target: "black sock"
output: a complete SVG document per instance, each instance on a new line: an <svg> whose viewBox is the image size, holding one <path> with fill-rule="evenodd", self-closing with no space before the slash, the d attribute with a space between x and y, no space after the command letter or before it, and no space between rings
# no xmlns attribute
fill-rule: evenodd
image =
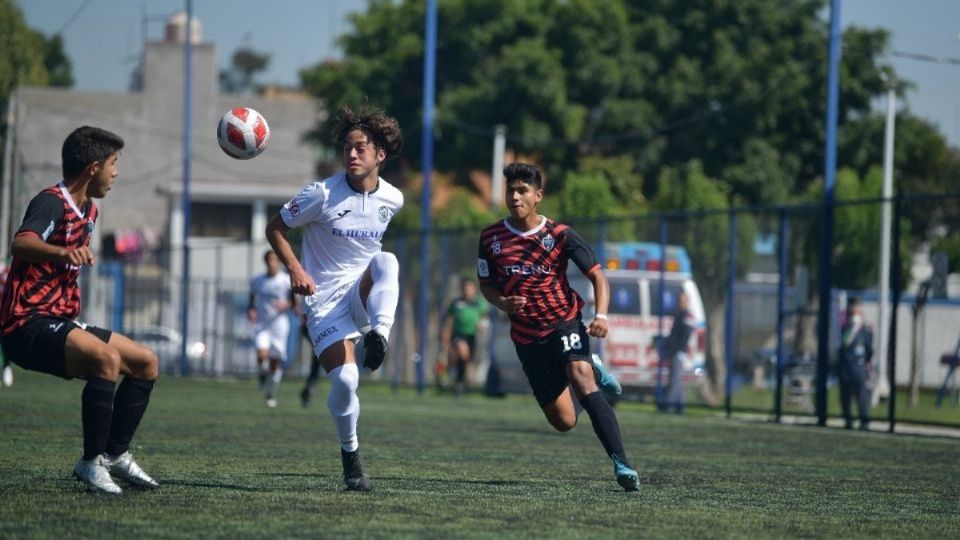
<svg viewBox="0 0 960 540"><path fill-rule="evenodd" d="M457 368L457 372L456 377L457 383L463 383L465 379L466 369L466 363L462 361L458 361Z"/></svg>
<svg viewBox="0 0 960 540"><path fill-rule="evenodd" d="M82 403L81 413L83 434L84 460L91 460L103 452L106 446L111 427L115 382L91 376L88 380L83 390L81 399Z"/></svg>
<svg viewBox="0 0 960 540"><path fill-rule="evenodd" d="M148 406L150 394L156 381L137 379L126 375L118 388L114 400L113 417L106 449L110 455L117 456L127 451L131 440Z"/></svg>
<svg viewBox="0 0 960 540"><path fill-rule="evenodd" d="M614 457L623 462L627 462L622 439L617 419L613 410L609 403L598 390L586 396L579 401L590 417L593 428L598 438L609 456Z"/></svg>
<svg viewBox="0 0 960 540"><path fill-rule="evenodd" d="M319 373L321 365L319 358L313 355L311 362L311 366L307 381L309 387L315 385L319 377Z"/></svg>

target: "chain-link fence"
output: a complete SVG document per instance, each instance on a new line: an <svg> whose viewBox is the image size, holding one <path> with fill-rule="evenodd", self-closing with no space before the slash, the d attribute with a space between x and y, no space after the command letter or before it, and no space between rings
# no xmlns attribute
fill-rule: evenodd
<svg viewBox="0 0 960 540"><path fill-rule="evenodd" d="M669 405L667 398L681 382L685 406L765 413L774 418L817 415L817 388L826 388L826 413L835 418L841 413L834 367L845 306L851 297L859 298L873 337L874 356L870 372L874 420L960 425L955 352L960 336L960 280L946 258L928 247L959 230L955 223L926 229L923 243L915 229L916 215L947 223L960 207L960 196L908 197L890 201L892 229L888 302L880 302L882 200L837 203L835 207L825 385L818 384L821 240L824 211L819 205L648 214L607 220L567 220L593 248L611 283L610 338L593 344L625 386L624 398ZM86 319L129 333L159 349L164 373L245 376L255 371L251 329L245 317L251 276L261 271L260 261L267 244L208 243L191 248L192 269L188 292L188 359L180 358L181 252L143 252L137 261L110 261L85 274ZM448 304L457 296L461 277L475 277L479 229L387 234L383 249L397 255L401 270L400 299L387 367L369 376L419 388L442 385L445 350L440 331ZM527 386L509 338L509 323L503 315L493 312L481 332L468 385L492 393L527 391ZM689 299L691 333L680 351L667 350L680 291ZM295 335L291 344L302 367L309 356L309 342ZM586 316L593 315L589 282L574 276L572 282L587 302ZM428 261L422 261L423 242L428 242Z"/></svg>

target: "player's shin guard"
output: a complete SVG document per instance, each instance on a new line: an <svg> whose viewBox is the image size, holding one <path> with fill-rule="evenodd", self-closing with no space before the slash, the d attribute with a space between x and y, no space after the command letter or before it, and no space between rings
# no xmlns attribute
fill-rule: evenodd
<svg viewBox="0 0 960 540"><path fill-rule="evenodd" d="M579 401L590 417L593 428L608 456L616 456L622 461L627 462L621 434L616 416L611 406L601 392L597 391L586 396Z"/></svg>
<svg viewBox="0 0 960 540"><path fill-rule="evenodd" d="M366 302L367 311L371 318L371 327L385 338L389 338L389 334L394 322L399 296L399 263L392 253L382 252L373 257L369 266L373 283Z"/></svg>
<svg viewBox="0 0 960 540"><path fill-rule="evenodd" d="M113 402L113 414L106 449L107 453L113 456L117 456L126 452L140 422L147 408L149 400L155 381L134 378L126 375L118 387Z"/></svg>
<svg viewBox="0 0 960 540"><path fill-rule="evenodd" d="M356 392L359 380L359 369L355 363L347 363L328 372L331 385L328 395L327 404L335 425L342 450L349 452L355 452L358 448L357 425L360 411L359 400Z"/></svg>
<svg viewBox="0 0 960 540"><path fill-rule="evenodd" d="M87 381L81 396L82 403L81 412L84 443L84 453L82 459L88 461L92 460L104 452L111 428L111 422L113 410L115 383L101 378L91 377Z"/></svg>

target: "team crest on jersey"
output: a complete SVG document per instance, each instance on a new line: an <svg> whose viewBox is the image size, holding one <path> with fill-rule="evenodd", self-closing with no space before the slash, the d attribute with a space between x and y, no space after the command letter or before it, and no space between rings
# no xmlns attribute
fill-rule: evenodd
<svg viewBox="0 0 960 540"><path fill-rule="evenodd" d="M544 249L548 252L552 250L555 245L555 239L552 235L548 234L542 238L541 242Z"/></svg>
<svg viewBox="0 0 960 540"><path fill-rule="evenodd" d="M379 209L378 214L379 221L382 223L387 223L391 218L393 214L389 208L385 206L381 206Z"/></svg>

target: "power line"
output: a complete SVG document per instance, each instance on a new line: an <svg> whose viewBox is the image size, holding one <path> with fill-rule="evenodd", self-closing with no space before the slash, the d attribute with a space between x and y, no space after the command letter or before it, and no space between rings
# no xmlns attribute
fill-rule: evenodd
<svg viewBox="0 0 960 540"><path fill-rule="evenodd" d="M894 50L890 52L891 56L935 63L944 64L960 65L960 58L940 56Z"/></svg>
<svg viewBox="0 0 960 540"><path fill-rule="evenodd" d="M85 0L71 16L61 27L55 35L63 35L63 33L86 8L90 4L91 0Z"/></svg>

